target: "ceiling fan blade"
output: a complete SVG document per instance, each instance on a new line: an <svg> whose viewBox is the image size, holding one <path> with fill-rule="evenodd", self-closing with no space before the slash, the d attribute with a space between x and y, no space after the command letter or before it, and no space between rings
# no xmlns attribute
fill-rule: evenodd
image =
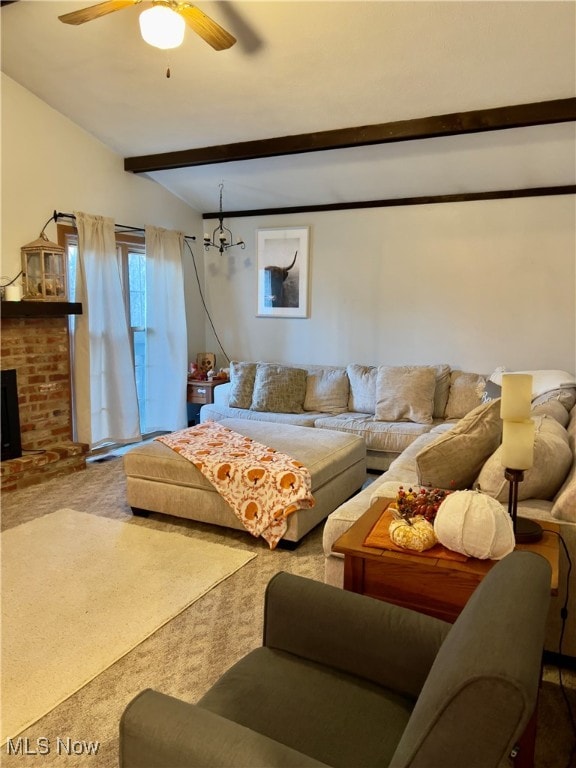
<svg viewBox="0 0 576 768"><path fill-rule="evenodd" d="M176 10L183 16L189 26L204 40L216 50L222 50L227 49L234 45L237 40L233 36L195 6L187 4L179 5Z"/></svg>
<svg viewBox="0 0 576 768"><path fill-rule="evenodd" d="M75 11L58 17L62 22L69 24L78 25L89 21L104 15L117 11L140 2L142 0L108 0L99 4Z"/></svg>

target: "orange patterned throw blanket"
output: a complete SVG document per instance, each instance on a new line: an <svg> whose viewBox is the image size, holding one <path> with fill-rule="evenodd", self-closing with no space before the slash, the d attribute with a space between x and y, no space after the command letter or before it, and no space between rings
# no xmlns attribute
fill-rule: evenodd
<svg viewBox="0 0 576 768"><path fill-rule="evenodd" d="M206 422L200 425L156 438L192 463L214 486L231 508L247 530L254 536L262 536L273 550L286 531L288 516L295 511L313 507L315 502L311 492L311 473L297 460L235 432L215 422Z"/></svg>

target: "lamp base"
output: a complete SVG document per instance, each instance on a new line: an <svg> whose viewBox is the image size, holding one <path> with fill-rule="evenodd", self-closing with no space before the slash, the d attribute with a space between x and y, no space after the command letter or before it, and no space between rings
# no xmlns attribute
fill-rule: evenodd
<svg viewBox="0 0 576 768"><path fill-rule="evenodd" d="M536 522L530 519L519 517L517 517L515 523L515 530L514 528L515 539L517 543L529 543L538 541L542 538L543 530L541 526Z"/></svg>

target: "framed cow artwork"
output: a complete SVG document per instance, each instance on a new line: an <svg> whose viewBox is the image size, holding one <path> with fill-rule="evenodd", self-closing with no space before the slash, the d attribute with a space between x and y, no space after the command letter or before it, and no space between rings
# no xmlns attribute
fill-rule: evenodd
<svg viewBox="0 0 576 768"><path fill-rule="evenodd" d="M258 309L257 317L305 318L309 316L308 280L309 276L309 227L292 227L288 228L258 229L257 236Z"/></svg>

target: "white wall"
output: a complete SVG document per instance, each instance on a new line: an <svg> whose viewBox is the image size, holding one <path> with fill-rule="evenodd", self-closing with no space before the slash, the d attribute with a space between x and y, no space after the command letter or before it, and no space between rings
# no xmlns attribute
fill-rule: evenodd
<svg viewBox="0 0 576 768"><path fill-rule="evenodd" d="M205 255L208 300L215 326L227 353L232 359L269 360L291 363L322 363L407 364L448 363L455 368L488 373L501 364L511 370L549 368L576 371L576 209L574 196L559 196L455 203L232 219L227 221L235 236L245 238L247 250L234 249L222 257L215 251ZM255 243L257 227L310 226L310 314L309 319L256 318L257 288ZM206 349L219 351L207 325ZM220 354L219 365L226 363Z"/></svg>
<svg viewBox="0 0 576 768"><path fill-rule="evenodd" d="M186 234L203 235L200 215L178 198L153 181L124 171L122 158L109 150L104 145L7 76L2 73L2 193L1 274L3 278L12 278L21 270L20 247L36 239L45 223L55 210L70 213L76 210L112 217L116 222L138 227L149 224L182 231ZM204 314L198 296L197 284L188 250L185 248L184 264L187 304L188 348L192 360L204 345ZM50 240L56 241L56 226L52 221L45 230ZM196 261L201 274L204 261L197 256ZM195 254L200 254L200 248L194 247Z"/></svg>
<svg viewBox="0 0 576 768"><path fill-rule="evenodd" d="M574 196L560 196L233 219L228 221L235 236L245 238L247 250L234 249L222 257L214 251L204 254L201 244L193 246L201 280L205 279L207 304L225 350L232 359L275 360L292 363L446 363L468 370L487 372L500 365L510 368L560 368L576 372L576 212ZM201 236L204 229L212 230L215 222L202 222L195 211L151 180L124 172L121 158L6 76L2 74L2 276L13 277L20 269L20 246L36 238L54 209L67 212L78 210L111 216L118 222L138 226L149 223ZM310 317L306 319L256 318L256 230L261 227L310 226ZM190 360L200 351L216 351L219 365L227 363L203 314L193 267L186 251L185 272ZM57 236L53 222L45 231L52 240Z"/></svg>

